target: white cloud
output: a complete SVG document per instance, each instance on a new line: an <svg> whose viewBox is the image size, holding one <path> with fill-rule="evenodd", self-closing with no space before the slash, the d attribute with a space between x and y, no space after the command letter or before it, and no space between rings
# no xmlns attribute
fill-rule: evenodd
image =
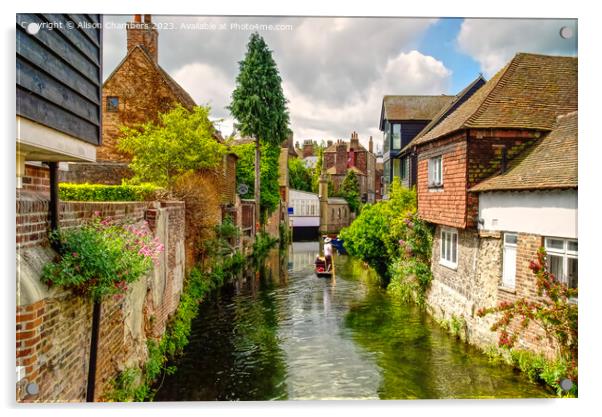
<svg viewBox="0 0 602 417"><path fill-rule="evenodd" d="M575 55L577 50L577 20L545 19L466 19L463 23L457 39L459 49L471 56L480 64L483 71L489 77L493 75L500 69L518 52L527 52L557 55ZM569 39L563 39L560 35L560 29L565 26L570 27L573 33L573 37Z"/></svg>
<svg viewBox="0 0 602 417"><path fill-rule="evenodd" d="M360 139L366 146L370 135L378 142L382 136L378 129L378 125L383 95L388 94L440 94L448 90L451 74L442 62L414 50L407 53L400 53L378 67L382 69L374 81L350 95L349 99L337 106L332 106L328 100L317 100L301 91L292 83L284 82L285 94L289 100L292 127L298 140L309 138L321 140L348 138L353 130L360 134Z"/></svg>
<svg viewBox="0 0 602 417"><path fill-rule="evenodd" d="M234 81L228 78L221 69L212 66L206 63L194 62L196 63L187 64L175 71L172 76L192 97L198 105L210 105L212 109L212 114L221 117L226 116L228 111L224 108L229 104L230 98L230 94L234 88Z"/></svg>

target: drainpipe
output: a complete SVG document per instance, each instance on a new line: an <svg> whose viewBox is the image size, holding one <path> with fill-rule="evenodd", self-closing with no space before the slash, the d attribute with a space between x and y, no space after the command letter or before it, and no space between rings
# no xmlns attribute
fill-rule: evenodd
<svg viewBox="0 0 602 417"><path fill-rule="evenodd" d="M95 300L93 307L92 328L88 375L86 397L86 402L94 402L95 388L96 372L98 348L98 344L100 328L101 308L101 304L100 300Z"/></svg>
<svg viewBox="0 0 602 417"><path fill-rule="evenodd" d="M50 200L49 205L50 227L52 233L59 229L59 199L58 176L58 162L46 162L49 168L50 186ZM53 247L57 252L61 253L61 246L59 241L52 241L51 243Z"/></svg>

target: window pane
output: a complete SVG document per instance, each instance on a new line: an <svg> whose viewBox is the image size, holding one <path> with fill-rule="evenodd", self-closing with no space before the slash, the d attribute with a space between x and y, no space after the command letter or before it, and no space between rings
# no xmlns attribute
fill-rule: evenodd
<svg viewBox="0 0 602 417"><path fill-rule="evenodd" d="M393 142L392 149L400 149L401 147L401 125L398 123L394 124L393 125Z"/></svg>
<svg viewBox="0 0 602 417"><path fill-rule="evenodd" d="M568 251L575 252L579 251L578 250L578 242L576 241L568 241Z"/></svg>
<svg viewBox="0 0 602 417"><path fill-rule="evenodd" d="M568 258L568 284L570 288L578 288L578 259L576 258Z"/></svg>
<svg viewBox="0 0 602 417"><path fill-rule="evenodd" d="M458 235L455 233L453 233L452 236L452 247L451 245L452 252L451 261L454 263L458 262L457 261L457 243Z"/></svg>
<svg viewBox="0 0 602 417"><path fill-rule="evenodd" d="M516 245L517 243L517 235L515 234L506 233L504 236L505 236L505 243L507 244Z"/></svg>
<svg viewBox="0 0 602 417"><path fill-rule="evenodd" d="M447 242L446 247L446 260L450 261L451 259L451 235L452 234L448 233L446 235Z"/></svg>
<svg viewBox="0 0 602 417"><path fill-rule="evenodd" d="M441 237L441 258L444 259L445 259L446 244L446 237L447 233L443 231L442 230Z"/></svg>
<svg viewBox="0 0 602 417"><path fill-rule="evenodd" d="M548 255L549 261L549 268L551 273L555 276L558 281L562 282L566 282L564 277L563 264L563 256Z"/></svg>
<svg viewBox="0 0 602 417"><path fill-rule="evenodd" d="M401 165L400 167L401 162L400 159L394 159L393 162L393 176L396 177L401 177Z"/></svg>
<svg viewBox="0 0 602 417"><path fill-rule="evenodd" d="M564 251L564 240L560 239L558 239L546 238L545 243L546 249L550 249L555 250Z"/></svg>
<svg viewBox="0 0 602 417"><path fill-rule="evenodd" d="M504 287L511 288L515 288L516 264L516 246L505 246L503 253L503 270L502 283Z"/></svg>

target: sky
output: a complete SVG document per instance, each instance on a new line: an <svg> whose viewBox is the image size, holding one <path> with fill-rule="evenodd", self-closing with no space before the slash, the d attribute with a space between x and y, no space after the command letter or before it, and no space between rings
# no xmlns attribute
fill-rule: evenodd
<svg viewBox="0 0 602 417"><path fill-rule="evenodd" d="M573 19L469 19L447 18L366 18L299 17L165 16L154 15L152 19L159 27L159 63L190 94L197 104L211 106L211 113L223 135L230 135L235 122L226 108L230 101L240 62L244 57L249 36L255 29L262 35L272 51L281 76L284 93L286 97L295 141L349 139L353 131L358 132L361 142L367 145L370 135L374 138L377 148L382 146L382 133L378 128L383 95L410 94L423 95L456 94L482 73L488 80L518 52L577 56L577 21ZM126 55L126 33L121 24L133 20L131 15L105 15L104 22L103 70L105 79ZM569 28L572 36L564 38L559 34L563 27Z"/></svg>

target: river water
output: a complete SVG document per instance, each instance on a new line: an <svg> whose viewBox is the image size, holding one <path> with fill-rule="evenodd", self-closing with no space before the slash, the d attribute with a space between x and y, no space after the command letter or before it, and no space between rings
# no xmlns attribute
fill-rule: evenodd
<svg viewBox="0 0 602 417"><path fill-rule="evenodd" d="M486 356L442 330L429 316L415 307L393 299L379 285L374 273L355 260L342 255L336 257L336 279L318 278L313 273L313 261L320 248L318 242L295 242L282 260L274 250L261 272L227 285L206 299L193 323L190 343L175 364L178 371L162 380L154 401L261 400L292 399L389 399L442 398L519 398L548 397L552 394L506 365L491 363Z"/></svg>

